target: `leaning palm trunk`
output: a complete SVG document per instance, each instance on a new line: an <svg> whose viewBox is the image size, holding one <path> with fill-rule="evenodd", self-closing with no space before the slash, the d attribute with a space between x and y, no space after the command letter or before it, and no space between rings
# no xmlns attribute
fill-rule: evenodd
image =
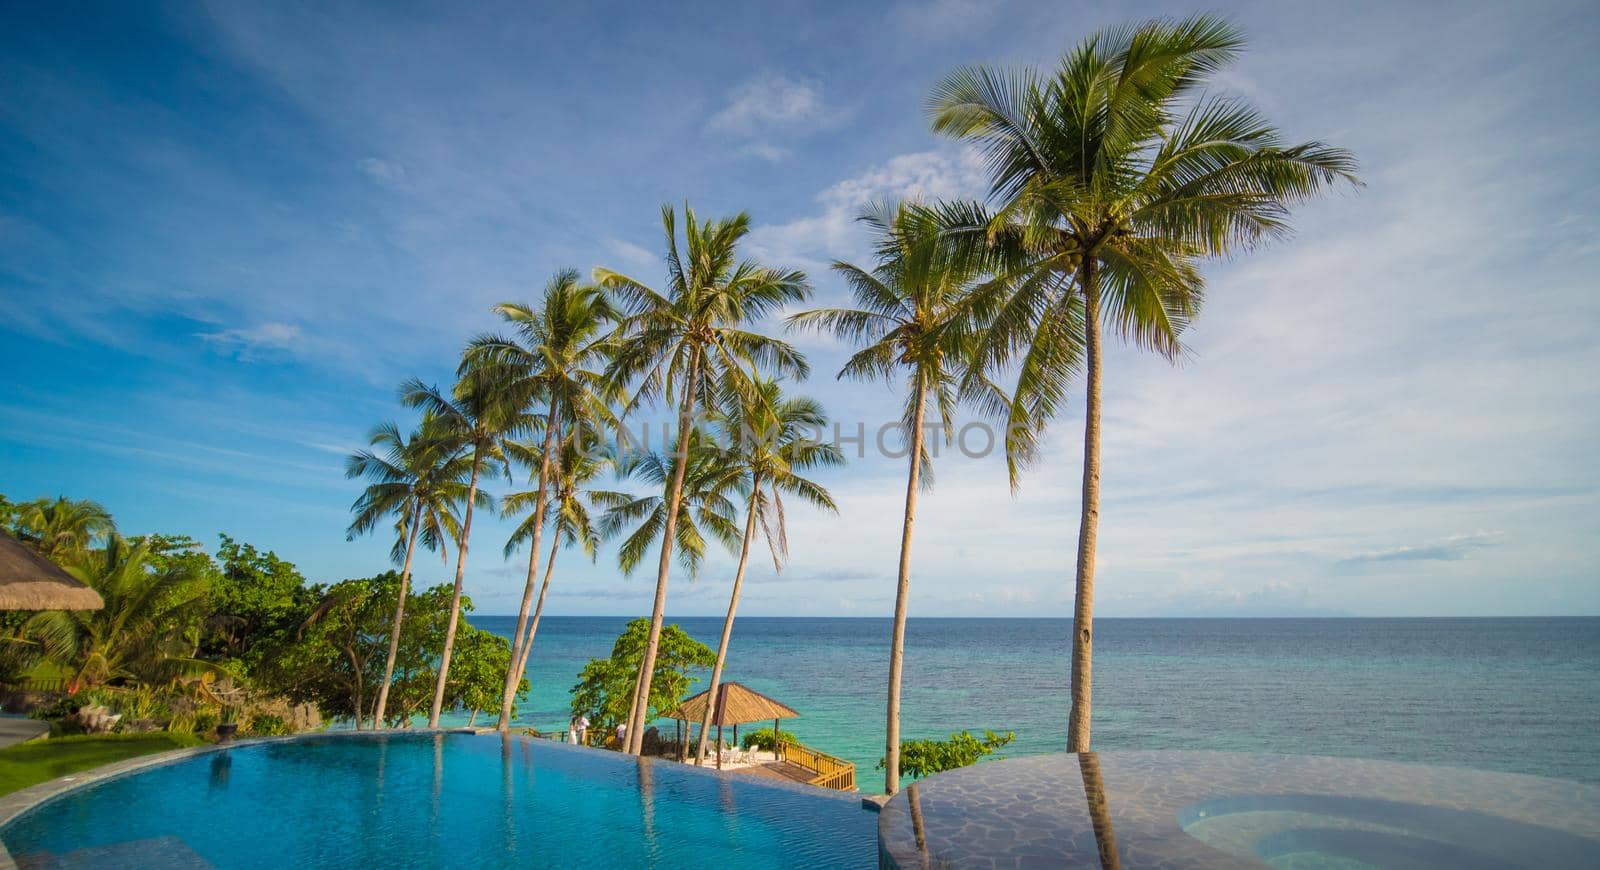
<svg viewBox="0 0 1600 870"><path fill-rule="evenodd" d="M892 795L899 790L900 743L899 732L901 683L909 585L910 557L923 443L923 424L926 406L926 387L920 370L915 379L916 398L912 424L909 467L891 646L887 707L886 747L885 753L886 793Z"/></svg>
<svg viewBox="0 0 1600 870"><path fill-rule="evenodd" d="M526 670L526 666L530 655L531 647L536 635L545 601L560 545L559 535L550 548L546 563L546 568L538 596L535 608L527 629L527 634L516 657L515 671L519 683Z"/></svg>
<svg viewBox="0 0 1600 870"><path fill-rule="evenodd" d="M452 653L459 622L465 563L466 563L481 462L481 449L475 446L472 469L458 550L458 560L445 636L429 718L429 727L437 729L443 705Z"/></svg>
<svg viewBox="0 0 1600 870"><path fill-rule="evenodd" d="M518 619L513 635L512 664L508 669L504 685L499 718L496 727L500 732L508 729L515 697L515 690L522 677L521 669L516 663L523 660L522 639L528 620L538 572L541 541L547 500L552 451L556 440L556 403L552 400L547 417L545 441L539 470L529 562L524 592L519 607Z"/></svg>
<svg viewBox="0 0 1600 870"><path fill-rule="evenodd" d="M409 591L412 563L421 517L422 508L420 501L413 513L394 616L391 627L388 649L383 680L379 688L373 719L374 728L381 728L385 719L387 700L395 669L406 603Z"/></svg>
<svg viewBox="0 0 1600 870"><path fill-rule="evenodd" d="M743 535L741 550L715 663L710 677L706 708L703 718L696 756L696 765L703 765L706 753L707 739L712 722L713 716L737 607L754 535L757 512L757 496L760 491L761 481L758 475L754 477L746 526ZM775 732L775 749L777 737Z"/></svg>
<svg viewBox="0 0 1600 870"><path fill-rule="evenodd" d="M624 751L637 755L642 750L642 732L648 717L649 700L664 615L664 608L676 529L688 460L688 450L695 396L700 375L700 351L696 350L691 358L689 375L682 405L677 447L680 452L668 494L651 623L625 736L626 744Z"/></svg>
<svg viewBox="0 0 1600 870"><path fill-rule="evenodd" d="M1100 296L1094 259L1087 256L1081 269L1081 278L1085 300L1085 331L1086 403L1080 528L1077 555L1071 669L1071 706L1068 723L1068 752L1086 752L1090 748L1092 669L1092 621L1100 464L1101 361Z"/></svg>

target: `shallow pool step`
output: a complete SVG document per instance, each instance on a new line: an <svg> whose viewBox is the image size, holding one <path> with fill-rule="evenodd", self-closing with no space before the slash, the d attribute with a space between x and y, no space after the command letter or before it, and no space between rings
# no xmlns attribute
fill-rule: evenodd
<svg viewBox="0 0 1600 870"><path fill-rule="evenodd" d="M118 870L141 867L175 868L179 870L209 870L214 867L178 837L160 837L80 849L60 854L45 852L13 856L19 870Z"/></svg>

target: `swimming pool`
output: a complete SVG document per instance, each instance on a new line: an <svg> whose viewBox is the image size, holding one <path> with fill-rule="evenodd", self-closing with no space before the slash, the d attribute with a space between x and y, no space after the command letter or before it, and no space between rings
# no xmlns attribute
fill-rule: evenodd
<svg viewBox="0 0 1600 870"><path fill-rule="evenodd" d="M621 867L643 866L796 867L876 865L876 814L862 808L858 796L780 785L524 738L460 733L358 737L337 736L247 745L193 757L86 786L38 806L0 830L0 838L20 867L67 867L504 866Z"/></svg>

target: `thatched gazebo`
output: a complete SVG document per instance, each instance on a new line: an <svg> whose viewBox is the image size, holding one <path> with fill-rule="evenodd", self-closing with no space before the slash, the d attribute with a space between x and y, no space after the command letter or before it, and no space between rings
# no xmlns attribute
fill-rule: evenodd
<svg viewBox="0 0 1600 870"><path fill-rule="evenodd" d="M717 727L717 740L720 747L723 725L733 726L733 739L737 744L739 724L772 720L775 742L779 731L780 719L799 717L799 713L786 705L736 682L723 682L719 685L717 702L713 710L711 724ZM682 734L679 746L685 746L690 733L689 725L704 721L709 690L690 697L666 717L679 721ZM716 766L721 767L721 752Z"/></svg>
<svg viewBox="0 0 1600 870"><path fill-rule="evenodd" d="M0 529L0 611L13 610L98 610L105 606L98 592L81 582L4 531Z"/></svg>

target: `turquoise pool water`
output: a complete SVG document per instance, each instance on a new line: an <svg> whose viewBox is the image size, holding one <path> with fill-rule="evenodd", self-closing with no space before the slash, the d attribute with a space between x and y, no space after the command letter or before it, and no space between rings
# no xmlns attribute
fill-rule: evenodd
<svg viewBox="0 0 1600 870"><path fill-rule="evenodd" d="M334 866L415 867L464 866L661 867L876 867L876 815L861 808L859 798L779 786L539 741L485 735L443 734L382 737L331 737L237 747L97 784L44 804L0 831L0 838L21 867L213 866L219 868Z"/></svg>

